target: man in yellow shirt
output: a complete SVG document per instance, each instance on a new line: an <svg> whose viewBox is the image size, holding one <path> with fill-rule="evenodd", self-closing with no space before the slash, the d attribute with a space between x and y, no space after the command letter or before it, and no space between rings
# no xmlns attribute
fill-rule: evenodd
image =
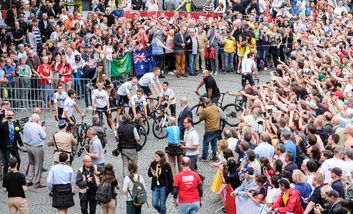
<svg viewBox="0 0 353 214"><path fill-rule="evenodd" d="M225 73L230 72L234 72L234 56L236 48L236 41L234 37L232 35L232 31L228 30L227 32L227 36L225 37L223 42L224 44L225 66L224 64Z"/></svg>

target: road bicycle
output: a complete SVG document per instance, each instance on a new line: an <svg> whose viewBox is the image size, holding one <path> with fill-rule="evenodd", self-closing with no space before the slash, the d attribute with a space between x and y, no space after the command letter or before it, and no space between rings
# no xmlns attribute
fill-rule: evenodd
<svg viewBox="0 0 353 214"><path fill-rule="evenodd" d="M218 101L218 106L223 110L226 115L226 118L225 123L230 126L232 127L236 127L239 123L239 116L243 110L242 106L240 106L236 103L231 103L223 106L224 96L227 95L227 92L223 93L221 93L221 97L219 103ZM200 123L201 121L199 117L199 112L203 109L204 105L205 96L201 95L198 93L195 94L200 97L199 98L199 103L195 105L191 108L191 110L193 114L193 124L195 125Z"/></svg>
<svg viewBox="0 0 353 214"><path fill-rule="evenodd" d="M155 111L158 112L159 110L159 116L156 117L152 125L152 129L154 136L158 139L162 139L166 137L166 131L165 129L168 125L168 120L169 116L167 112L166 114L164 111L166 106L165 99L160 106L161 107L157 110Z"/></svg>
<svg viewBox="0 0 353 214"><path fill-rule="evenodd" d="M75 138L77 141L77 145L73 145L72 148L72 155L74 156L79 153L77 152L79 147L83 148L85 144L85 136L88 129L88 127L84 120L85 115L81 116L81 123L77 124L73 127L72 128L73 134ZM70 131L69 129L68 131Z"/></svg>

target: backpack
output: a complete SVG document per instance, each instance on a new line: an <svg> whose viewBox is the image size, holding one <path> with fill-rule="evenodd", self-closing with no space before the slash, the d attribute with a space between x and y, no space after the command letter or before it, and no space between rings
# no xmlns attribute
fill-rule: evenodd
<svg viewBox="0 0 353 214"><path fill-rule="evenodd" d="M95 198L98 203L106 203L110 202L112 198L111 183L112 182L104 182L99 184L96 192L96 196Z"/></svg>
<svg viewBox="0 0 353 214"><path fill-rule="evenodd" d="M140 181L140 175L138 175L138 177L137 181L131 177L129 176L130 179L133 183L133 187L131 193L129 189L128 190L129 193L133 201L133 204L136 206L141 206L145 203L147 202L147 194L145 188L141 182Z"/></svg>

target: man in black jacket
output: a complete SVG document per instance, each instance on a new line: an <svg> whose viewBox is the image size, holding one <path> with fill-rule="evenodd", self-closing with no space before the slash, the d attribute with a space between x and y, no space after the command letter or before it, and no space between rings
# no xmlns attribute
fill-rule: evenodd
<svg viewBox="0 0 353 214"><path fill-rule="evenodd" d="M188 117L192 119L193 117L192 112L189 106L188 105L188 101L186 97L182 97L180 100L181 111L180 112L177 122L180 129L181 139L183 139L183 137L185 129L183 125L183 123L184 119Z"/></svg>
<svg viewBox="0 0 353 214"><path fill-rule="evenodd" d="M176 67L176 75L178 79L182 74L185 78L186 77L185 70L185 49L186 37L185 39L186 27L184 26L182 26L179 32L174 35L174 50L176 61L175 59Z"/></svg>
<svg viewBox="0 0 353 214"><path fill-rule="evenodd" d="M121 153L123 165L123 173L124 177L129 174L128 166L129 162L134 162L136 165L138 160L137 147L137 143L139 142L140 138L136 128L131 125L132 118L127 114L123 114L122 117L121 122L122 122L119 126L117 131L118 143L118 147Z"/></svg>
<svg viewBox="0 0 353 214"><path fill-rule="evenodd" d="M193 76L197 75L195 73L195 62L199 47L197 38L195 35L195 31L194 29L190 29L189 35L186 38L186 48L188 59L188 65L189 75Z"/></svg>
<svg viewBox="0 0 353 214"><path fill-rule="evenodd" d="M15 157L18 161L17 169L19 170L20 164L20 158L19 154L18 149L23 150L23 145L20 134L20 129L16 124L14 119L14 113L10 110L6 112L6 117L0 125L0 139L2 139L0 145L0 150L3 152L4 156L4 176L8 171L8 167L9 167L8 163L10 158L10 155ZM18 148L17 144L19 144L21 148Z"/></svg>
<svg viewBox="0 0 353 214"><path fill-rule="evenodd" d="M96 212L96 206L97 202L95 199L97 188L98 177L97 176L98 172L97 170L97 166L92 164L91 161L91 157L89 156L84 156L83 161L83 166L78 170L76 178L76 184L79 188L79 196L80 200L81 212L84 213L88 214L88 207L89 205L90 214L92 214Z"/></svg>

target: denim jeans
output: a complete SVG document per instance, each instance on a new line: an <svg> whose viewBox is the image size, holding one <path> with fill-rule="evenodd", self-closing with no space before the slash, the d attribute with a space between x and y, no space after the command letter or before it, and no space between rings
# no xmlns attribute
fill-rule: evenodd
<svg viewBox="0 0 353 214"><path fill-rule="evenodd" d="M207 159L208 156L209 144L211 141L212 156L213 158L217 157L217 140L219 136L219 131L216 131L212 132L206 132L204 135L203 142L202 157L203 159Z"/></svg>
<svg viewBox="0 0 353 214"><path fill-rule="evenodd" d="M191 203L180 203L179 206L179 213L182 214L198 214L199 212L200 206L200 202L193 202Z"/></svg>
<svg viewBox="0 0 353 214"><path fill-rule="evenodd" d="M17 148L15 147L8 147L5 152L4 155L4 164L3 175L4 175L8 172L9 164L10 155L16 158L18 163L17 168L19 171L19 167L21 163L21 161L20 156Z"/></svg>
<svg viewBox="0 0 353 214"><path fill-rule="evenodd" d="M152 190L152 204L154 208L159 212L157 213L166 214L166 187L164 186L158 187L156 186L154 190L153 192Z"/></svg>
<svg viewBox="0 0 353 214"><path fill-rule="evenodd" d="M96 200L88 199L86 200L80 200L80 205L82 214L88 214L88 207L89 205L90 214L95 214L96 212L96 206L97 202Z"/></svg>
<svg viewBox="0 0 353 214"><path fill-rule="evenodd" d="M197 55L193 54L191 53L193 52L189 52L187 53L188 59L188 66L189 74L194 74L195 72L195 60Z"/></svg>
<svg viewBox="0 0 353 214"><path fill-rule="evenodd" d="M265 48L259 48L257 54L257 59L258 57L257 63L259 66L260 60L263 60L265 64L265 67L267 67L267 56L268 50Z"/></svg>
<svg viewBox="0 0 353 214"><path fill-rule="evenodd" d="M224 68L225 70L223 71L228 72L232 72L234 67L234 53L224 52L225 60Z"/></svg>
<svg viewBox="0 0 353 214"><path fill-rule="evenodd" d="M89 87L88 88L88 84L85 84L84 87L84 91L85 95L84 96L86 108L90 106L91 104L91 91Z"/></svg>
<svg viewBox="0 0 353 214"><path fill-rule="evenodd" d="M51 97L53 92L52 88L52 84L43 84L42 87L44 89L44 93L43 91L44 95L43 100L46 107L48 104L48 100L50 104Z"/></svg>

